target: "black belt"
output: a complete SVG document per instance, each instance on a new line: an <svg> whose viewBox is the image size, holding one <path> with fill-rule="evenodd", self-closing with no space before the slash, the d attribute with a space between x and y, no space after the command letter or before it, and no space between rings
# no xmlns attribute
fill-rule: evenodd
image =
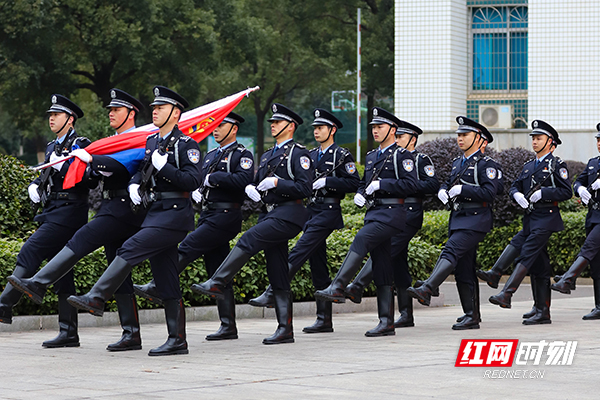
<svg viewBox="0 0 600 400"><path fill-rule="evenodd" d="M316 204L340 204L340 200L339 198L331 197L316 197L313 202Z"/></svg>
<svg viewBox="0 0 600 400"><path fill-rule="evenodd" d="M558 202L556 201L549 203L533 203L533 208L536 209L545 209L554 207L558 206Z"/></svg>
<svg viewBox="0 0 600 400"><path fill-rule="evenodd" d="M265 207L263 207L263 211L270 212L274 210L275 208L283 206L300 205L304 204L302 200L295 200L293 201L289 201L278 203L269 204L265 204Z"/></svg>
<svg viewBox="0 0 600 400"><path fill-rule="evenodd" d="M405 204L421 204L423 203L423 199L421 198L409 197L405 199Z"/></svg>
<svg viewBox="0 0 600 400"><path fill-rule="evenodd" d="M190 196L189 192L155 192L153 194L154 198L158 201L168 199L189 198Z"/></svg>
<svg viewBox="0 0 600 400"><path fill-rule="evenodd" d="M380 199L374 199L374 204L377 205L387 205L402 204L406 203L404 198L382 198Z"/></svg>
<svg viewBox="0 0 600 400"><path fill-rule="evenodd" d="M101 193L103 194L103 199L105 199L109 200L118 197L128 197L129 195L127 189L119 189L117 190L105 190Z"/></svg>
<svg viewBox="0 0 600 400"><path fill-rule="evenodd" d="M486 208L492 203L482 202L457 202L454 210L467 209Z"/></svg>
<svg viewBox="0 0 600 400"><path fill-rule="evenodd" d="M52 200L71 200L73 201L78 200L87 201L88 197L88 195L83 195L75 193L63 192L51 192L48 198Z"/></svg>
<svg viewBox="0 0 600 400"><path fill-rule="evenodd" d="M207 202L203 204L202 209L205 210L226 209L238 209L241 207L241 203L226 202Z"/></svg>

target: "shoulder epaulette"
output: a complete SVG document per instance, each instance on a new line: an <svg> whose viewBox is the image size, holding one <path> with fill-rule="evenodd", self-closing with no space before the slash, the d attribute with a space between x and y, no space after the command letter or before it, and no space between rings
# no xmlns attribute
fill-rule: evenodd
<svg viewBox="0 0 600 400"><path fill-rule="evenodd" d="M533 159L526 160L524 164L525 165L530 162L535 161L535 158L531 158Z"/></svg>
<svg viewBox="0 0 600 400"><path fill-rule="evenodd" d="M154 136L154 137L158 137L159 133L160 132L156 132L156 133L151 134L147 136L147 140L148 139Z"/></svg>
<svg viewBox="0 0 600 400"><path fill-rule="evenodd" d="M309 151L309 152L313 152L318 150L320 148L316 147L310 150Z"/></svg>
<svg viewBox="0 0 600 400"><path fill-rule="evenodd" d="M57 140L55 139L53 140L52 140L45 145L48 146L55 142Z"/></svg>
<svg viewBox="0 0 600 400"><path fill-rule="evenodd" d="M457 160L463 156L458 156L452 159L453 162Z"/></svg>
<svg viewBox="0 0 600 400"><path fill-rule="evenodd" d="M367 154L370 154L376 151L376 149L373 149L369 151L368 150Z"/></svg>
<svg viewBox="0 0 600 400"><path fill-rule="evenodd" d="M242 152L247 149L245 147L243 144L239 143L238 142L237 150L241 152Z"/></svg>
<svg viewBox="0 0 600 400"><path fill-rule="evenodd" d="M293 143L298 147L302 149L303 149L307 148L303 145L299 143L295 142Z"/></svg>
<svg viewBox="0 0 600 400"><path fill-rule="evenodd" d="M78 136L76 139L76 141L81 140L90 141L91 143L91 140L86 137L82 136Z"/></svg>
<svg viewBox="0 0 600 400"><path fill-rule="evenodd" d="M179 138L179 140L181 140L185 142L189 142L187 141L191 140L191 137L190 137L186 135L180 135Z"/></svg>

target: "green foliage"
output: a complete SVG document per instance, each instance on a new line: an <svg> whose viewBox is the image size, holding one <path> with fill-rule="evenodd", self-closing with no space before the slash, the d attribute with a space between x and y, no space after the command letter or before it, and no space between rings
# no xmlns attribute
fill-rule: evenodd
<svg viewBox="0 0 600 400"><path fill-rule="evenodd" d="M424 215L423 225L421 229L417 234L423 240L433 245L438 246L444 245L446 243L448 236L448 223L450 212L448 211L426 211Z"/></svg>
<svg viewBox="0 0 600 400"><path fill-rule="evenodd" d="M18 160L12 156L0 155L0 237L25 237L29 236L36 226L32 220L33 216L28 195L27 187L31 181L35 178L35 174Z"/></svg>
<svg viewBox="0 0 600 400"><path fill-rule="evenodd" d="M563 231L553 234L550 239L548 244L548 248L550 256L550 261L555 273L562 274L567 270L575 259L586 238L585 227L584 229L586 213L582 212L565 212L561 213L565 228ZM589 269L586 268L582 276L589 276Z"/></svg>

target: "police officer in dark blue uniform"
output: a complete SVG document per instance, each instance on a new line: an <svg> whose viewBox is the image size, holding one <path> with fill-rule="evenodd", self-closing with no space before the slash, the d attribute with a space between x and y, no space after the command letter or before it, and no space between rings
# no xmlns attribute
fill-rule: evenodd
<svg viewBox="0 0 600 400"><path fill-rule="evenodd" d="M229 242L241 231L242 221L241 205L245 197L245 187L252 182L254 174L252 153L237 141L237 133L240 125L245 119L232 111L214 131L213 135L219 146L208 153L204 160L201 173L202 186L191 193L194 201L202 205L202 209L196 230L189 234L179 246L179 273L183 272L187 265L203 255L208 274L211 277L230 252ZM221 325L218 331L205 337L208 340L238 339L235 317L235 300L231 282L224 288L224 298L216 301ZM162 299L157 290L155 282L152 281L145 285L134 285L136 293L162 305Z"/></svg>
<svg viewBox="0 0 600 400"><path fill-rule="evenodd" d="M406 216L405 199L415 193L417 185L417 172L412 154L395 143L395 135L398 129L408 125L389 112L379 107L373 107L371 121L373 137L380 145L378 149L371 151L367 154L365 172L354 200L359 207L367 205L367 211L364 219L365 225L357 234L341 267L333 281L326 289L315 291L315 297L331 302L346 302L344 289L361 265L365 256L370 252L373 262L373 275L377 290L378 311L380 322L374 329L367 331L365 335L369 337L391 335L395 334L394 323L393 269L391 257L391 238L405 229Z"/></svg>
<svg viewBox="0 0 600 400"><path fill-rule="evenodd" d="M591 268L591 274L593 281L595 305L594 309L583 317L584 320L589 320L600 319L600 197L600 157L594 157L588 161L586 168L579 175L574 184L574 191L588 207L585 226L587 237L576 259L570 268L564 275L554 277L556 283L551 285L551 289L558 291L565 294L570 294L572 289L574 289L576 279L589 264ZM600 123L596 127L599 132L595 135L599 152L600 150Z"/></svg>
<svg viewBox="0 0 600 400"><path fill-rule="evenodd" d="M337 145L334 141L334 134L344 126L331 112L318 108L313 111L314 120L313 124L315 139L321 146L311 150L310 155L316 171L313 186L313 194L308 203L309 219L303 229L303 233L290 254L288 260L291 280L308 259L310 263L313 284L316 289L325 289L331 282L327 265L326 238L336 229L341 229L344 225L342 217L340 202L347 193L352 193L357 190L360 180L352 155L348 150ZM303 328L304 333L333 332L331 302L316 299L317 319L314 325ZM273 307L273 291L270 286L259 298L249 300L249 304L260 307Z"/></svg>
<svg viewBox="0 0 600 400"><path fill-rule="evenodd" d="M123 156L91 155L84 149L76 149L70 153L89 165L93 175L102 181L102 202L99 210L94 219L78 230L61 251L30 279L10 278L14 286L25 293L37 303L41 304L48 286L55 282L72 269L81 258L103 246L109 264L114 260L118 248L122 246L125 240L138 232L145 216L145 212L133 213L127 190L131 176L138 168L140 162ZM123 331L121 339L115 343L108 345L107 350L116 351L137 350L141 349L141 339L136 300L133 291L133 284L130 274L116 292L115 298ZM110 125L119 135L135 128L135 116L143 107L139 100L124 91L115 88L110 91L111 101L108 105Z"/></svg>
<svg viewBox="0 0 600 400"><path fill-rule="evenodd" d="M163 86L155 86L154 91L155 99L153 103L153 124L159 128L159 132L149 136L146 142L145 156L137 173L132 177L129 187L130 198L134 205L144 206L148 210L140 231L130 238L118 249L116 257L90 291L86 295L69 297L68 301L76 307L88 311L94 315L102 316L106 302L129 275L133 267L146 259L150 259L153 274L159 294L163 300L169 339L162 345L149 351L149 355L158 356L188 353L185 329L185 312L179 282L177 244L183 240L188 232L194 229L194 214L189 193L200 186L200 176L201 154L197 143L178 129L177 124L184 109L188 107L188 102L179 94Z"/></svg>
<svg viewBox="0 0 600 400"><path fill-rule="evenodd" d="M71 189L63 190L63 181L71 161L62 161L42 171L40 178L36 178L28 188L30 198L33 203L42 207L42 213L35 216L34 220L42 224L26 242L17 256L17 261L13 276L19 278L27 278L33 275L43 260L53 258L64 246L77 230L88 221L88 190L91 185L87 178ZM62 95L56 94L51 97L52 104L48 111L50 129L57 135L56 139L48 143L45 154L45 163L54 162L75 149L84 148L91 143L87 138L78 136L74 128L75 122L84 115L83 111L74 103ZM59 301L59 333L56 338L43 342L43 347L75 347L80 345L77 330L77 311L67 303L67 297L76 293L73 274L69 273L56 283L55 288ZM0 322L10 324L12 320L12 308L22 296L21 292L8 283L0 297Z"/></svg>
<svg viewBox="0 0 600 400"><path fill-rule="evenodd" d="M498 192L501 181L498 176L498 166L492 158L483 155L481 149L485 143L493 142L493 137L485 127L470 119L460 116L456 118L458 123L457 138L458 145L464 155L454 160L450 177L441 187L437 196L443 203L451 205L451 213L449 223L449 238L430 276L420 287L407 289L408 294L428 306L432 296L450 273L454 270L457 288L465 316L451 328L455 330L479 329L480 318L479 301L479 286L475 271L477 245L492 228L492 204Z"/></svg>
<svg viewBox="0 0 600 400"><path fill-rule="evenodd" d="M294 343L292 320L292 295L290 289L288 261L288 241L300 233L308 217L308 213L303 204L303 199L311 196L314 171L309 152L301 145L293 141L293 135L298 125L303 123L302 118L290 109L276 102L272 107L273 114L269 121L271 125L271 133L277 144L261 156L258 170L253 183L244 189L249 198L257 203L261 201L265 204L258 218L258 223L244 234L212 277L204 283L192 285L192 291L220 299L224 299L224 291L235 275L252 256L264 249L267 265L267 272L274 294L274 304L279 326L273 335L263 340L263 344Z"/></svg>
<svg viewBox="0 0 600 400"><path fill-rule="evenodd" d="M406 198L404 204L407 211L407 217L405 230L392 238L391 256L394 268L394 278L398 301L398 305L400 316L394 323L395 328L410 327L414 326L412 299L405 290L412 285L412 278L409 272L408 263L408 246L410 241L421 228L423 221L423 210L422 203L426 195L434 194L438 192L440 184L436 175L433 163L430 157L415 150L419 135L422 134L422 130L418 127L403 121L396 132L396 145L405 148L412 153L415 160L415 167L418 174L417 191L411 196ZM355 303L361 303L364 288L372 282L372 259L370 258L351 284L346 287L345 296Z"/></svg>
<svg viewBox="0 0 600 400"><path fill-rule="evenodd" d="M558 202L567 200L573 196L566 163L552 154L552 150L562 143L556 130L549 124L539 119L532 122L532 146L537 159L528 161L524 166L521 174L511 186L510 195L527 212L523 218L523 229L511 240L511 244L520 254L513 272L500 293L489 298L490 302L504 308L511 308L511 298L528 272L531 274L534 288L536 313L522 322L526 325L547 324L551 323L549 307L551 294L550 285L551 268L547 248L547 243L552 233L562 231L564 227L558 206Z"/></svg>

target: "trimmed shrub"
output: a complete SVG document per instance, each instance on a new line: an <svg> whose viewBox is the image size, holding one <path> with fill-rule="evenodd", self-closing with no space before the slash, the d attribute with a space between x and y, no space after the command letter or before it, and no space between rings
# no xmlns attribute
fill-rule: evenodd
<svg viewBox="0 0 600 400"><path fill-rule="evenodd" d="M14 157L0 154L0 237L5 238L21 238L30 236L36 225L33 221L33 215L27 189L30 182L35 179L36 174L19 160Z"/></svg>

